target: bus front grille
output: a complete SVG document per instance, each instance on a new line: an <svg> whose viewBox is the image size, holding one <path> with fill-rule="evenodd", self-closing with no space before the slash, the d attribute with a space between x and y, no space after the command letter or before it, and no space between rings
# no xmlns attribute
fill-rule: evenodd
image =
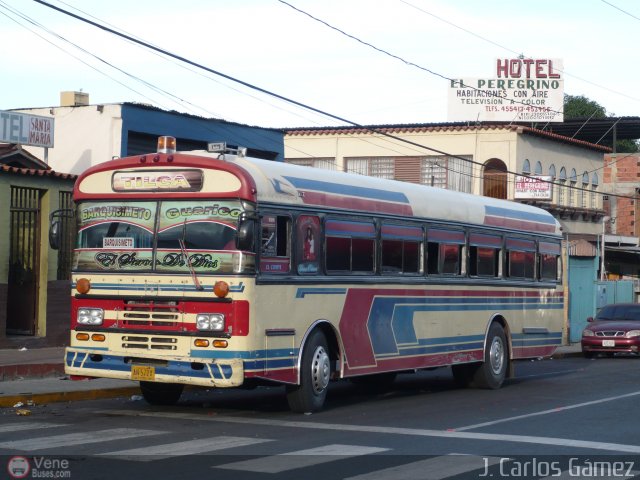
<svg viewBox="0 0 640 480"><path fill-rule="evenodd" d="M180 312L177 302L172 301L146 300L124 301L124 310L121 316L120 322L122 327L127 328L151 327L170 328L177 328L180 324Z"/></svg>
<svg viewBox="0 0 640 480"><path fill-rule="evenodd" d="M126 335L122 337L122 348L125 349L150 350L159 350L170 351L177 350L177 345L178 339L173 337L159 337L139 335Z"/></svg>

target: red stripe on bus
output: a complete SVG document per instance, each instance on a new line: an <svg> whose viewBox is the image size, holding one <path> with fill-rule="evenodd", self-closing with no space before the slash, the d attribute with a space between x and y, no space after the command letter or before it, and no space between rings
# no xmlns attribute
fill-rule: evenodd
<svg viewBox="0 0 640 480"><path fill-rule="evenodd" d="M350 197L311 191L301 191L303 200L305 204L326 206L351 210L365 211L369 213L385 213L409 216L413 216L413 212L411 206L407 204L403 204L370 200L354 197Z"/></svg>

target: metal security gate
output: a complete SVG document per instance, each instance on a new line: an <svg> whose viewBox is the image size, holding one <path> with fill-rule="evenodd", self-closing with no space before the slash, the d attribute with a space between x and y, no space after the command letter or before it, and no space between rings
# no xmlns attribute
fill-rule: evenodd
<svg viewBox="0 0 640 480"><path fill-rule="evenodd" d="M7 312L7 334L35 335L38 304L38 293L40 249L40 208L41 190L23 187L11 187L10 222L10 241Z"/></svg>

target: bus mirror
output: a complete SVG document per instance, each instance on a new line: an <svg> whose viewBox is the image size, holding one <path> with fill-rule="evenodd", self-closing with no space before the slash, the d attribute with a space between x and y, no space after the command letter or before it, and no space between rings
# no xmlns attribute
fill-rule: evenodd
<svg viewBox="0 0 640 480"><path fill-rule="evenodd" d="M256 215L245 212L241 214L239 219L236 240L236 247L238 250L249 251L253 250L254 246L255 216Z"/></svg>
<svg viewBox="0 0 640 480"><path fill-rule="evenodd" d="M57 250L60 248L60 223L59 219L52 219L50 224L49 235L49 244L52 249Z"/></svg>
<svg viewBox="0 0 640 480"><path fill-rule="evenodd" d="M53 212L50 216L49 241L50 247L55 250L57 250L61 247L62 237L62 218L73 218L73 210L67 209L61 209Z"/></svg>

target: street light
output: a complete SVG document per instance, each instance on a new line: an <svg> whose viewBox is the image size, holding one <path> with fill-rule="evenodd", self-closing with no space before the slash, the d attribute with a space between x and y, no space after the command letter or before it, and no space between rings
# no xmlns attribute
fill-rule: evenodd
<svg viewBox="0 0 640 480"><path fill-rule="evenodd" d="M611 217L605 215L602 219L602 229L601 252L601 259L600 278L601 282L605 280L605 236L606 222L610 221Z"/></svg>

